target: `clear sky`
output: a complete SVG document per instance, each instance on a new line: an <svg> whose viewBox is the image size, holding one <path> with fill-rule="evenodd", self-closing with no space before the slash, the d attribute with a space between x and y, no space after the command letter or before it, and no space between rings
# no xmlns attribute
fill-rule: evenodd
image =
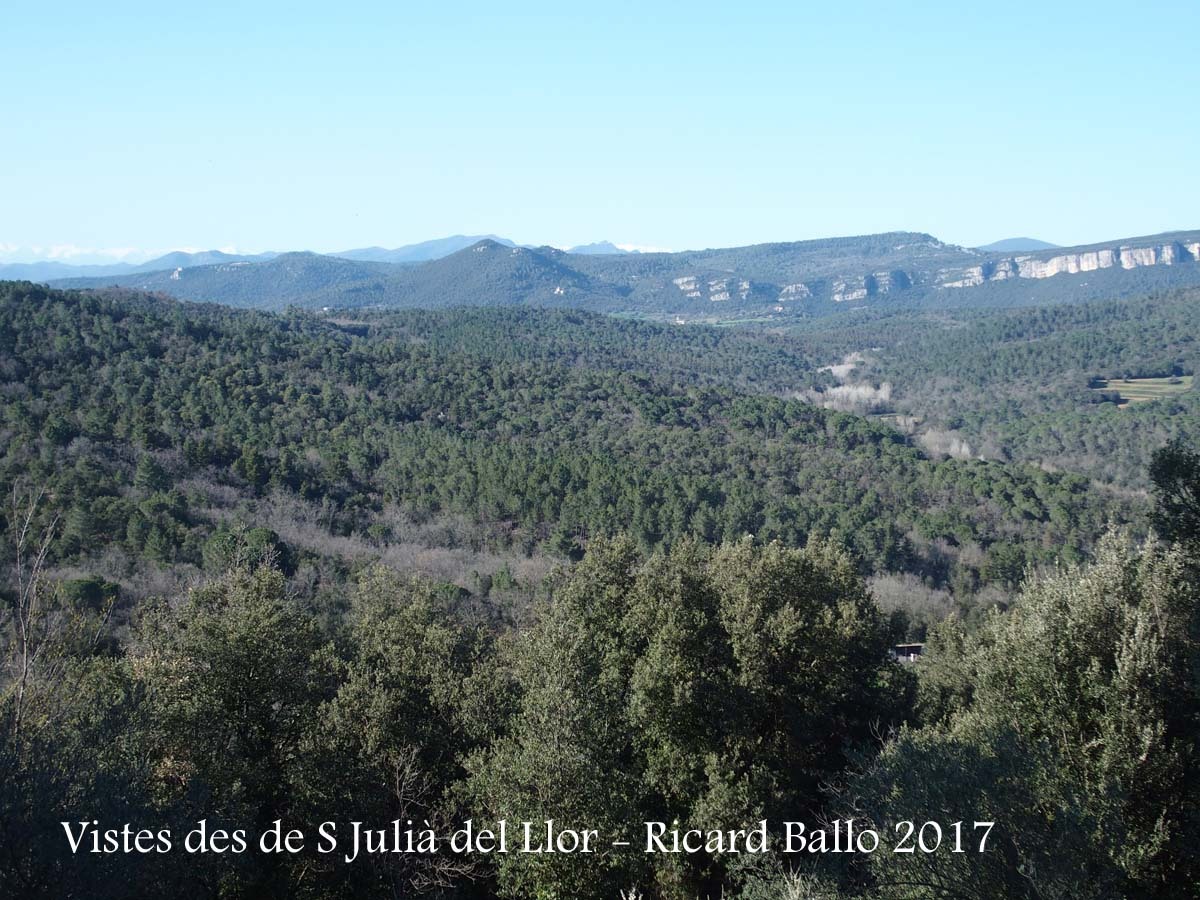
<svg viewBox="0 0 1200 900"><path fill-rule="evenodd" d="M676 250L911 228L968 246L1019 234L1069 244L1200 226L1199 9L1190 2L828 2L549 3L253 2L195 4L5 0L0 27L0 261L31 255L27 248L127 248L144 253L175 248L336 250L368 245L394 246L454 233L496 233L521 242L567 245L599 240Z"/></svg>

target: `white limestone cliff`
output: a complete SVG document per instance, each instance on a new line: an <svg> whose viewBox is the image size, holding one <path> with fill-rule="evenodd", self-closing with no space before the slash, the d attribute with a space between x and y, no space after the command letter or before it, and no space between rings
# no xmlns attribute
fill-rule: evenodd
<svg viewBox="0 0 1200 900"><path fill-rule="evenodd" d="M1038 258L1031 255L1008 257L961 269L944 269L939 272L935 283L938 288L966 288L980 285L986 282L1006 280L1012 278L1043 279L1062 274L1077 274L1112 268L1116 266L1126 270L1143 267L1200 261L1200 242L1185 244L1170 242L1142 248L1125 246L1057 255L1046 258Z"/></svg>

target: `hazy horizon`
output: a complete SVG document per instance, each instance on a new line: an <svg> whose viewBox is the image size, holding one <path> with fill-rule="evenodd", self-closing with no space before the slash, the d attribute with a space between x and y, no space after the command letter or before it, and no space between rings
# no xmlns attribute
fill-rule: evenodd
<svg viewBox="0 0 1200 900"><path fill-rule="evenodd" d="M517 10L482 4L413 9L360 1L329 9L281 3L210 6L203 15L141 2L40 8L26 4L9 11L0 74L12 88L5 102L10 139L0 142L0 255L13 262L18 248L55 248L59 259L149 256L176 247L336 251L374 245L395 247L451 234L499 234L521 243L570 246L599 241L676 250L917 229L968 247L1024 234L1066 246L1194 226L1200 180L1194 161L1200 126L1185 110L1193 53L1188 4L1159 1L1129 17L1079 2L1006 6L1003 27L963 30L961 5L938 1L915 8L871 3L814 8L780 4L613 6L594 11L536 2ZM18 122L37 122L37 130L19 133Z"/></svg>
<svg viewBox="0 0 1200 900"><path fill-rule="evenodd" d="M255 255L294 252L309 252L327 255L335 255L355 250L380 247L388 250L458 237L499 237L523 246L535 247L548 246L565 251L597 243L611 243L620 250L645 253L678 253L751 245L744 243L687 247L653 247L612 240L602 237L576 244L516 240L509 235L496 231L471 235L461 231L446 235L439 235L402 245L391 245L379 242L352 247L325 248L269 246L251 249L229 246L218 247L191 245L152 249L132 248L84 248L71 245L59 245L51 247L26 247L0 242L0 265L58 263L71 266L140 265L171 253L181 252L194 254L213 251L234 255ZM1046 240L1034 234L1013 234L974 244L954 241L920 228L891 229L891 230L930 234L948 244L965 247L982 247L1007 240ZM864 237L867 232L852 234L827 234L796 238L786 237L756 243L787 243L828 238ZM1134 234L1115 234L1095 241L1066 243L1058 241L1048 241L1055 247L1068 247L1143 236ZM1165 230L1158 233L1194 230L1184 226Z"/></svg>

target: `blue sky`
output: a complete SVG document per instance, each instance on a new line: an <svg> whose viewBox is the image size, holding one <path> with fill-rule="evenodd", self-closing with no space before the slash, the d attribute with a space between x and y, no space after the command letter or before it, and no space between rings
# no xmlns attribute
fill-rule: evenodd
<svg viewBox="0 0 1200 900"><path fill-rule="evenodd" d="M0 24L0 259L51 255L82 262L95 250L141 254L175 248L336 250L367 245L393 246L454 233L498 233L522 242L569 245L598 239L673 250L912 228L966 245L1022 234L1066 244L1200 226L1200 117L1196 112L1200 51L1194 2L890 3L538 3L207 3L171 9L164 3L8 2Z"/></svg>

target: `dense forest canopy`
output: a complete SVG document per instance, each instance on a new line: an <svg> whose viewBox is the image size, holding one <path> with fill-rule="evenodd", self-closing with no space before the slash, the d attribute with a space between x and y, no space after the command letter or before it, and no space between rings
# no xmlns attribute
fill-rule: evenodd
<svg viewBox="0 0 1200 900"><path fill-rule="evenodd" d="M773 338L674 329L565 312L535 319L525 313L397 314L355 325L298 314L278 316L130 297L67 293L12 285L2 307L8 448L0 468L5 487L27 478L47 488L65 519L60 559L77 559L99 546L163 565L202 565L223 525L234 519L282 533L301 529L271 512L291 504L294 517L316 518L328 536L386 544L391 523L466 520L465 540L494 551L573 553L595 536L627 531L647 550L690 536L717 543L746 536L802 547L812 536L830 536L848 545L866 572L905 572L970 593L987 582L1012 583L1026 564L1081 557L1110 519L1140 521L1143 507L1097 494L1078 476L979 460L932 460L887 424L731 386L769 382L796 357ZM538 344L531 354L480 349L482 335L521 332L508 346ZM320 554L329 544L311 540L291 550Z"/></svg>
<svg viewBox="0 0 1200 900"><path fill-rule="evenodd" d="M0 591L0 894L16 896L600 898L1101 898L1194 896L1200 798L1193 772L1200 735L1200 485L1195 388L1195 290L1033 310L886 311L732 328L679 326L563 309L245 311L120 290L71 291L0 282L0 482L6 578ZM140 822L181 837L203 817L211 829L262 831L277 820L312 833L322 821L458 823L553 819L615 832L649 819L726 830L790 818L819 823L850 816L890 834L898 821L996 821L990 853L791 858L783 854L658 856L608 849L592 857L369 854L353 865L324 854L69 854L61 821ZM1120 404L1123 385L1158 377L1151 399ZM891 651L900 640L926 641L921 661L902 665Z"/></svg>
<svg viewBox="0 0 1200 900"><path fill-rule="evenodd" d="M1200 362L1200 333L1196 328L1200 291L1188 290L1152 294L1138 299L1013 311L986 310L880 314L843 322L822 321L787 329L806 357L834 362L849 358L852 362L839 390L812 399L863 412L872 404L911 434L959 437L969 449L967 455L1031 462L1086 474L1114 487L1145 489L1151 452L1172 439L1200 439L1200 393L1187 387ZM1179 381L1178 386L1163 385L1157 401L1120 404L1122 388L1147 378ZM891 390L881 405L877 388L885 383Z"/></svg>

